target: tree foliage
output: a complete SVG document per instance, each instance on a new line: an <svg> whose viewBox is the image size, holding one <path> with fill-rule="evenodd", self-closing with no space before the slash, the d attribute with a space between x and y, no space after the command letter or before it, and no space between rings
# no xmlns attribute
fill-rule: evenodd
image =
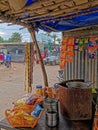
<svg viewBox="0 0 98 130"><path fill-rule="evenodd" d="M55 34L54 34L50 36L54 39L53 40L54 45L55 45L57 37L59 37Z"/></svg>
<svg viewBox="0 0 98 130"><path fill-rule="evenodd" d="M57 38L56 41L58 41L59 44L61 44L61 38Z"/></svg>
<svg viewBox="0 0 98 130"><path fill-rule="evenodd" d="M13 33L11 37L7 40L3 39L0 35L0 43L15 42L21 42L22 41L22 37L20 33L14 32L16 33Z"/></svg>
<svg viewBox="0 0 98 130"><path fill-rule="evenodd" d="M58 37L55 33L52 34L47 32L44 34L47 35L47 36L52 38L53 39L53 43L55 46L56 42L57 40L59 44L61 43L61 39L59 38Z"/></svg>
<svg viewBox="0 0 98 130"><path fill-rule="evenodd" d="M12 36L7 40L10 42L21 42L22 40L22 36L18 33L16 32L12 34Z"/></svg>
<svg viewBox="0 0 98 130"><path fill-rule="evenodd" d="M0 42L4 42L4 40L0 35Z"/></svg>

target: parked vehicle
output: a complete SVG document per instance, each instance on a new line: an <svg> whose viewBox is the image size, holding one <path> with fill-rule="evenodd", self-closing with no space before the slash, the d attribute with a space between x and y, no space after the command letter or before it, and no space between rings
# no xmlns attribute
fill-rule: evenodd
<svg viewBox="0 0 98 130"><path fill-rule="evenodd" d="M52 56L48 56L43 59L44 64L56 65L59 64L59 57L58 56L50 55Z"/></svg>

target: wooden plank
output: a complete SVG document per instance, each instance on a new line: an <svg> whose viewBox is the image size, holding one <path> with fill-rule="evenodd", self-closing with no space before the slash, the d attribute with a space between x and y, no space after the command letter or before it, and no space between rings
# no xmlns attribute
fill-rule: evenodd
<svg viewBox="0 0 98 130"><path fill-rule="evenodd" d="M6 15L10 14L11 15L16 13L20 13L25 11L30 10L33 8L34 9L36 9L42 6L42 4L47 3L54 1L55 0L47 0L49 1L45 0L41 0L39 1L34 3L29 5L29 6L24 7L23 9L17 11L11 10L10 10L5 13Z"/></svg>
<svg viewBox="0 0 98 130"><path fill-rule="evenodd" d="M60 6L64 5L65 1L66 0L63 0L63 1L56 4L51 4L47 5L46 4L44 8L42 7L35 9L31 8L33 9L25 13L32 14L34 12L40 13L44 11L48 12L46 11L49 10L53 10L59 7ZM23 14L23 12L21 13L15 14L15 16L19 16Z"/></svg>
<svg viewBox="0 0 98 130"><path fill-rule="evenodd" d="M50 17L60 15L62 16L64 12L66 15L67 15L77 12L83 9L88 9L90 5L92 5L92 3L96 5L91 6L92 7L97 6L98 5L98 1L94 0L96 1L91 2L93 1L85 3L78 6L74 6L70 8L65 9L67 8L64 9L66 10L63 9L59 11L52 11L49 13L45 13L40 15L40 16L41 17L52 16ZM32 19L37 18L39 17L39 15L34 15L36 16L31 15L30 18L23 18L24 20L28 20L32 18Z"/></svg>
<svg viewBox="0 0 98 130"><path fill-rule="evenodd" d="M87 3L89 1L87 0L73 0L76 4L77 5L84 4L82 3Z"/></svg>

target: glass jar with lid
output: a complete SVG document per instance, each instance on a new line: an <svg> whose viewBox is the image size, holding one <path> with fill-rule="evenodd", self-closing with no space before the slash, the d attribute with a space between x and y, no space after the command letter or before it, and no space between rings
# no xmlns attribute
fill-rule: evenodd
<svg viewBox="0 0 98 130"><path fill-rule="evenodd" d="M43 94L42 89L42 85L36 85L36 94L41 95L42 97Z"/></svg>

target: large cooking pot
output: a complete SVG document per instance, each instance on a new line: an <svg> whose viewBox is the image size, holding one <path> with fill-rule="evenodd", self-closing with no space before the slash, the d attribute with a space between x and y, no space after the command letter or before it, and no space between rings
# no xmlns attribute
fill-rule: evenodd
<svg viewBox="0 0 98 130"><path fill-rule="evenodd" d="M72 82L68 82L65 84L69 87L67 88L78 88L85 89L89 87L91 87L91 86L93 83L79 82L81 81L75 82L76 81Z"/></svg>

